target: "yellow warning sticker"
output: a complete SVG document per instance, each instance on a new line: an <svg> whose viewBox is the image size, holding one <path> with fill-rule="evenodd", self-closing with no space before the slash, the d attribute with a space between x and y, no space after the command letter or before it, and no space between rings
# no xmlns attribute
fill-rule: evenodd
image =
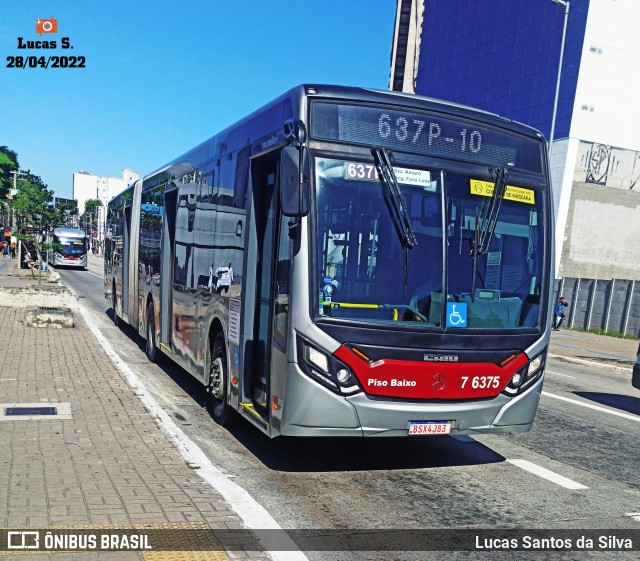
<svg viewBox="0 0 640 561"><path fill-rule="evenodd" d="M535 204L535 193L533 190L507 185L504 197L505 200L510 200L530 204ZM472 179L470 181L470 190L471 194L476 195L491 197L493 193L494 184L490 182Z"/></svg>

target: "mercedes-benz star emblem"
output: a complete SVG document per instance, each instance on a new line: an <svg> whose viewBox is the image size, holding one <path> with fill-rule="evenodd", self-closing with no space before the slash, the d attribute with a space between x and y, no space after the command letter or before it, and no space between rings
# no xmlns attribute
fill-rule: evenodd
<svg viewBox="0 0 640 561"><path fill-rule="evenodd" d="M439 391L443 390L446 385L446 379L445 375L441 373L436 373L432 378L432 387L434 390Z"/></svg>

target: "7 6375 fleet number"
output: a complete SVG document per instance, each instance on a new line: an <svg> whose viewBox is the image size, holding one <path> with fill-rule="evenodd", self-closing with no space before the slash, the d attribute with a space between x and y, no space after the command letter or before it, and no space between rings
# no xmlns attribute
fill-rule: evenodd
<svg viewBox="0 0 640 561"><path fill-rule="evenodd" d="M461 388L464 389L468 385L473 389L498 389L500 386L500 376L461 376Z"/></svg>

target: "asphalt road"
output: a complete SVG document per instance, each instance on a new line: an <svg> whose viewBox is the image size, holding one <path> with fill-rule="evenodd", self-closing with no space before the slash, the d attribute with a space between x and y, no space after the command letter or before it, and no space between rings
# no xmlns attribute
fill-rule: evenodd
<svg viewBox="0 0 640 561"><path fill-rule="evenodd" d="M158 402L205 453L222 470L266 508L283 528L336 529L369 529L468 528L489 530L496 528L608 529L604 535L620 535L624 529L640 530L640 392L631 387L628 376L605 369L550 360L539 410L533 430L529 434L467 437L429 437L410 439L268 439L241 419L229 431L215 424L206 411L204 390L182 370L166 360L159 365L150 364L143 353L144 343L129 327L114 327L108 302L103 298L102 259L90 258L89 271L60 271L63 282L75 290L103 333ZM487 552L353 552L311 551L306 553L312 561L340 559L486 559ZM542 552L493 551L491 556L500 559L604 559L637 559L638 552L600 552L596 543L594 551ZM388 535L389 542L407 537L401 533ZM387 540L386 533L371 539Z"/></svg>

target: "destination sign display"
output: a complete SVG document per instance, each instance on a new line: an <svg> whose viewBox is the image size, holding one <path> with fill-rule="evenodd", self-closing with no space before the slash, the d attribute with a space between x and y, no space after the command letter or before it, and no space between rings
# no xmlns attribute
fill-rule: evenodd
<svg viewBox="0 0 640 561"><path fill-rule="evenodd" d="M393 167L394 174L398 184L419 186L426 188L431 188L431 175L429 171L424 170ZM344 167L344 178L352 180L379 181L379 177L376 169L374 165L360 162L345 162Z"/></svg>
<svg viewBox="0 0 640 561"><path fill-rule="evenodd" d="M388 107L377 107L316 102L312 107L311 136L315 138L384 147L434 156L439 156L477 163L521 169L537 173L542 173L542 143L522 136L495 129L470 121L434 114L399 110Z"/></svg>

